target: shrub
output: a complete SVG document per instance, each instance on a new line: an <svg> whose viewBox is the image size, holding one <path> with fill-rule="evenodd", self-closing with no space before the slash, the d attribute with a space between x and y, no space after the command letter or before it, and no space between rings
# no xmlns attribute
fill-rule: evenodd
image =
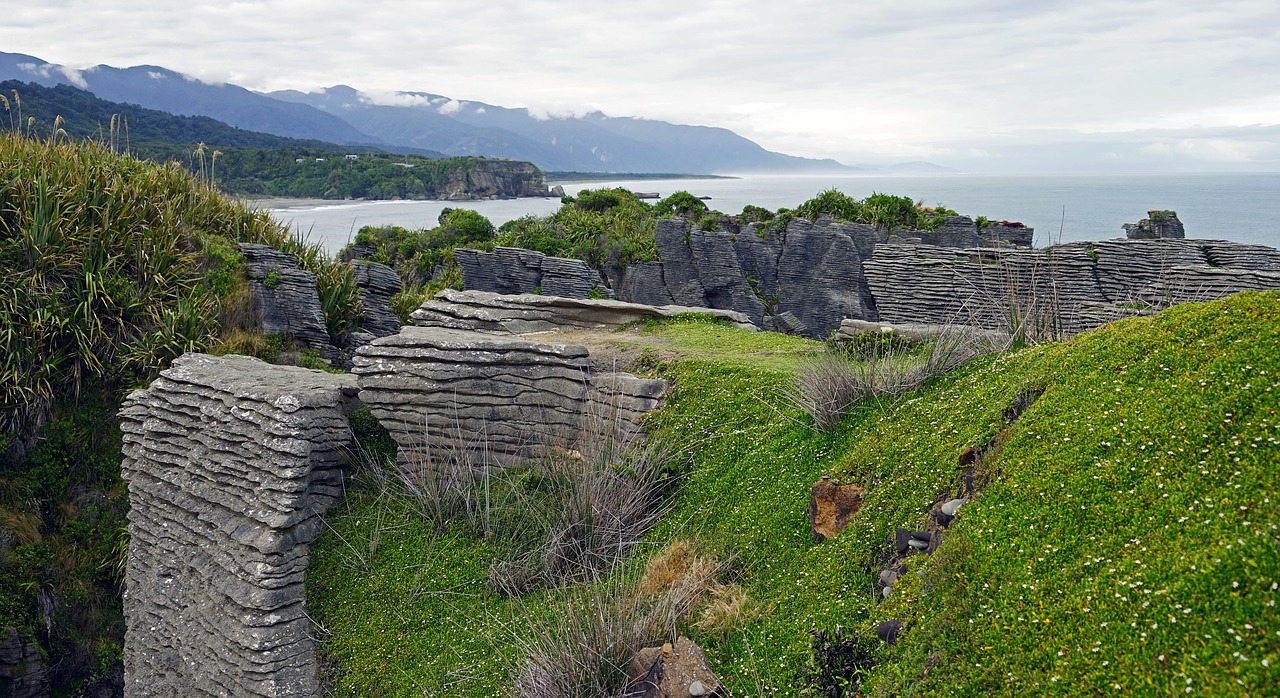
<svg viewBox="0 0 1280 698"><path fill-rule="evenodd" d="M708 206L699 198L686 191L678 191L654 204L653 211L658 217L667 217L676 216L696 219L708 212Z"/></svg>
<svg viewBox="0 0 1280 698"><path fill-rule="evenodd" d="M838 425L849 411L862 403L880 404L887 399L916 390L927 382L952 370L981 354L1003 349L991 346L985 336L964 327L951 327L919 346L913 346L892 335L876 334L874 338L856 344L857 357L852 359L843 348L829 344L826 351L805 361L798 370L796 379L783 397L787 402L812 417L818 430L829 430Z"/></svg>
<svg viewBox="0 0 1280 698"><path fill-rule="evenodd" d="M810 663L800 674L806 683L800 694L815 698L842 698L860 695L859 690L863 679L875 664L874 652L881 645L877 637L865 637L857 632L847 632L838 625L833 631L819 630L812 631L810 646L813 654Z"/></svg>
<svg viewBox="0 0 1280 698"><path fill-rule="evenodd" d="M839 220L858 221L862 219L864 208L863 203L852 198L836 189L832 188L819 193L816 197L809 199L796 208L795 214L810 220L815 220L823 214L829 215Z"/></svg>

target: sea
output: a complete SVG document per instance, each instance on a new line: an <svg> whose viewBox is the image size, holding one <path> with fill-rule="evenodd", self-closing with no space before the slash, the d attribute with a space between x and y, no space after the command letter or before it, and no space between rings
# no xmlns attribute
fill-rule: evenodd
<svg viewBox="0 0 1280 698"><path fill-rule="evenodd" d="M570 196L584 189L620 186L638 192L654 192L664 197L681 190L705 198L709 208L736 215L748 204L771 209L795 207L825 190L834 188L856 199L879 193L908 196L928 206L942 205L968 216L1021 222L1035 229L1035 245L1041 247L1061 242L1105 240L1124 236L1121 224L1137 222L1151 210L1176 210L1189 238L1218 239L1280 247L1280 174L1166 174L1074 176L986 176L955 174L920 176L858 175L746 175L717 179L607 179L559 183ZM473 209L497 225L528 215L546 216L561 206L558 197L484 201L364 201L266 200L250 202L335 253L353 239L361 227L395 225L410 229L433 228L445 207Z"/></svg>

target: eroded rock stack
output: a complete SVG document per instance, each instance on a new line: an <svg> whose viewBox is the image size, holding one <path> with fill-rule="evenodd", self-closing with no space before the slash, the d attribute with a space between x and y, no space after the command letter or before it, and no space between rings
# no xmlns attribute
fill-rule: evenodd
<svg viewBox="0 0 1280 698"><path fill-rule="evenodd" d="M401 324L389 305L391 298L403 290L403 281L397 272L385 265L361 259L352 261L353 280L360 289L362 310L361 329L376 337L384 336L398 332Z"/></svg>
<svg viewBox="0 0 1280 698"><path fill-rule="evenodd" d="M750 329L755 327L748 318L739 313L711 309L703 307L669 306L657 307L635 303L605 300L578 299L530 294L507 295L480 291L457 291L446 289L422 305L411 317L416 326L449 328L497 334L521 334L564 330L611 329L645 318L669 317L683 313L694 312L722 317L737 326Z"/></svg>
<svg viewBox="0 0 1280 698"><path fill-rule="evenodd" d="M1168 238L1181 239L1185 238L1185 230L1183 224L1178 218L1176 212L1169 210L1152 210L1148 212L1148 217L1135 224L1123 224L1122 227L1128 239L1163 239Z"/></svg>
<svg viewBox="0 0 1280 698"><path fill-rule="evenodd" d="M573 282L549 285L547 269L571 266L531 251L499 248L492 253L456 250L466 289L509 294L545 293L581 298L593 293L651 306L673 305L728 310L744 314L755 326L824 338L846 317L875 317L875 305L863 275L863 262L871 257L876 244L888 240L887 233L870 225L838 222L826 217L814 222L797 218L782 226L763 223L706 231L682 219L658 220L655 230L655 241L661 261L607 267L608 288L603 287L599 274L585 265L571 267ZM980 241L980 228L970 219L957 217L944 237Z"/></svg>
<svg viewBox="0 0 1280 698"><path fill-rule="evenodd" d="M1280 250L1220 241L1161 239L1157 240L1117 240L1069 243L1040 250L1014 249L957 249L915 244L880 244L864 268L880 321L892 323L957 323L1004 329L1023 321L1036 323L1061 335L1070 335L1129 315L1144 314L1181 302L1208 300L1239 291L1280 288Z"/></svg>
<svg viewBox="0 0 1280 698"><path fill-rule="evenodd" d="M584 416L604 411L619 424L637 427L640 416L657 407L665 392L665 382L616 373L594 374L586 346L535 342L517 337L438 327L405 327L400 334L382 338L358 350L353 369L360 384L360 398L398 442L402 466L410 467L465 451L484 450L489 465L506 465L554 448L571 449L582 428Z"/></svg>
<svg viewBox="0 0 1280 698"><path fill-rule="evenodd" d="M493 252L465 249L455 249L455 255L467 289L503 294L541 294L583 299L593 295L612 298L612 291L604 287L600 275L581 260L549 257L540 252L515 248L497 247Z"/></svg>
<svg viewBox="0 0 1280 698"><path fill-rule="evenodd" d="M719 230L703 230L682 219L659 220L655 227L655 241L661 261L606 267L609 290L617 299L656 306L676 305L736 311L759 327L826 340L845 318L891 323L964 324L1003 330L1016 329L1065 336L1127 316L1146 313L1183 301L1212 299L1241 290L1280 288L1273 274L1280 269L1280 250L1224 241L1186 240L1175 214L1156 211L1136 239L1073 243L1031 250L1034 230L1017 222L977 222L967 216L950 216L938 230L885 230L868 225L838 222L829 218L740 225L723 218ZM545 290L545 259L535 252L501 248L493 254L457 250L466 288L514 294ZM584 265L571 267L584 281L555 288L580 298L598 276Z"/></svg>
<svg viewBox="0 0 1280 698"><path fill-rule="evenodd" d="M315 277L312 273L302 270L291 256L265 245L240 242L239 248L246 258L246 273L251 283L254 313L261 321L264 333L290 334L310 348L319 350L322 356L328 359L336 358L337 350L332 345L319 299Z"/></svg>
<svg viewBox="0 0 1280 698"><path fill-rule="evenodd" d="M249 357L191 354L181 357L148 388L130 394L120 412L124 443L123 477L128 486L130 547L126 572L125 693L130 696L313 696L318 690L311 625L305 613L303 585L309 544L322 527L321 515L340 493L342 459L337 448L349 440L346 414L356 391L353 377L291 367L273 366Z"/></svg>

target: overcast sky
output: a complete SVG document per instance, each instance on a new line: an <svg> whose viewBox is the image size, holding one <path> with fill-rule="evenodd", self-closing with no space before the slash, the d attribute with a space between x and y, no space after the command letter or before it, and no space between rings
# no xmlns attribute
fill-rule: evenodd
<svg viewBox="0 0 1280 698"><path fill-rule="evenodd" d="M1201 170L1280 171L1280 0L1081 0L1074 2L1015 0L712 0L654 0L624 4L557 0L391 2L144 0L110 4L97 0L9 1L0 20L0 49L74 67L159 65L212 82L231 82L259 90L318 88L343 83L373 94L407 89L555 114L592 111L730 128L772 150L851 163L927 160L971 171L1023 169Z"/></svg>

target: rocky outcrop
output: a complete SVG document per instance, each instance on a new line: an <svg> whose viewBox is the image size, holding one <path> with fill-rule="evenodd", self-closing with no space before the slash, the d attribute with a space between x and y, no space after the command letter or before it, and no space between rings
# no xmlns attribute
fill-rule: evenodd
<svg viewBox="0 0 1280 698"><path fill-rule="evenodd" d="M1208 300L1239 291L1280 288L1274 269L1280 269L1280 250L1218 241L1162 239L1158 240L1119 240L1071 243L1038 250L953 249L926 245L882 244L863 267L881 322L898 323L969 324L1005 330L1021 322L1033 322L1057 335L1070 335L1128 315L1141 314L1191 300Z"/></svg>
<svg viewBox="0 0 1280 698"><path fill-rule="evenodd" d="M321 514L342 493L340 444L348 442L347 413L356 392L354 377L268 364L249 357L190 354L180 358L147 388L130 394L119 413L124 440L122 473L129 490L129 549L126 573L125 693L129 696L312 696L318 693L312 626L305 612L303 587L309 544L322 527Z"/></svg>
<svg viewBox="0 0 1280 698"><path fill-rule="evenodd" d="M24 637L13 627L0 628L0 696L15 698L42 698L48 695L49 685L46 669L40 649L34 641Z"/></svg>
<svg viewBox="0 0 1280 698"><path fill-rule="evenodd" d="M515 248L498 247L492 252L458 248L454 252L466 289L503 294L524 294L540 293L571 298L587 298L595 292L602 298L612 296L603 285L600 275L581 260L549 257L540 252Z"/></svg>
<svg viewBox="0 0 1280 698"><path fill-rule="evenodd" d="M392 269L385 265L357 258L352 263L353 280L360 290L362 311L361 326L362 330L376 337L384 336L398 332L401 326L398 318L391 310L390 299L403 290L403 279Z"/></svg>
<svg viewBox="0 0 1280 698"><path fill-rule="evenodd" d="M607 289L599 273L583 264L573 267L574 283L556 286L557 295L580 298L592 294L655 306L675 305L730 310L743 314L759 327L824 338L846 317L876 317L875 303L863 275L863 262L871 257L877 244L889 240L887 232L869 225L840 222L823 217L816 221L793 219L785 225L762 223L717 230L703 230L680 218L657 221L654 236L661 261L606 268ZM545 276L549 259L531 251L499 248L492 253L456 249L466 289L512 294L534 292L550 293ZM1010 246L1030 237L1030 228L998 225L981 228L969 218L955 217L935 238L977 244L989 238Z"/></svg>
<svg viewBox="0 0 1280 698"><path fill-rule="evenodd" d="M1017 222L1002 221L998 222L984 221L978 222L968 216L948 216L937 230L908 230L896 231L890 235L888 241L892 242L926 244L945 247L962 248L991 247L1030 247L1033 242L1034 229Z"/></svg>
<svg viewBox="0 0 1280 698"><path fill-rule="evenodd" d="M1223 241L1181 239L1181 224L1171 212L1154 212L1142 230L1156 231L1144 238L1072 243L1031 250L1034 230L1016 222L977 222L965 216L951 216L936 231L886 230L826 219L738 225L726 218L720 230L704 230L680 219L659 220L654 233L660 261L605 268L608 290L601 290L599 274L582 263L556 262L575 281L555 286L558 293L574 297L611 294L619 300L658 306L671 304L736 311L759 327L826 340L847 319L894 324L967 324L1005 332L1014 327L1065 336L1126 316L1141 314L1187 300L1206 300L1240 290L1278 288L1273 272L1280 269L1280 250ZM457 249L466 288L510 294L545 291L547 258L526 250L500 248L492 254Z"/></svg>
<svg viewBox="0 0 1280 698"><path fill-rule="evenodd" d="M594 372L586 346L543 343L517 337L438 327L405 327L400 334L379 339L357 351L353 370L360 384L360 398L398 442L401 464L410 468L430 458L482 447L491 465L504 465L557 448L571 448L582 429L584 416L605 411L617 425L637 429L640 416L656 408L666 391L666 382L636 378L628 374Z"/></svg>
<svg viewBox="0 0 1280 698"><path fill-rule="evenodd" d="M1185 238L1185 228L1175 212L1170 210L1153 210L1148 212L1148 218L1140 220L1137 224L1123 224L1122 227L1128 239L1164 239L1168 238L1179 239Z"/></svg>
<svg viewBox="0 0 1280 698"><path fill-rule="evenodd" d="M842 321L840 328L833 334L832 339L838 342L849 342L868 335L875 337L890 337L912 343L920 343L944 337L959 336L965 340L979 342L989 347L996 348L1007 347L1011 339L1007 333L999 330L986 330L970 326L939 324L874 322L850 318Z"/></svg>
<svg viewBox="0 0 1280 698"><path fill-rule="evenodd" d="M246 273L250 281L253 300L253 313L260 320L264 333L289 334L310 348L317 349L326 360L336 358L337 352L331 341L319 299L315 277L311 272L300 269L294 257L266 245L240 242L239 248L246 260Z"/></svg>
<svg viewBox="0 0 1280 698"><path fill-rule="evenodd" d="M545 183L543 174L533 163L521 161L476 159L465 167L452 169L437 196L444 200L465 200L552 196Z"/></svg>
<svg viewBox="0 0 1280 698"><path fill-rule="evenodd" d="M618 301L567 298L529 294L507 295L477 291L456 291L446 288L412 314L413 323L420 327L437 327L476 331L494 334L522 334L560 330L611 329L645 318L669 317L691 312L715 315L743 328L755 328L749 319L739 313L713 310L704 307L666 306L658 307Z"/></svg>

